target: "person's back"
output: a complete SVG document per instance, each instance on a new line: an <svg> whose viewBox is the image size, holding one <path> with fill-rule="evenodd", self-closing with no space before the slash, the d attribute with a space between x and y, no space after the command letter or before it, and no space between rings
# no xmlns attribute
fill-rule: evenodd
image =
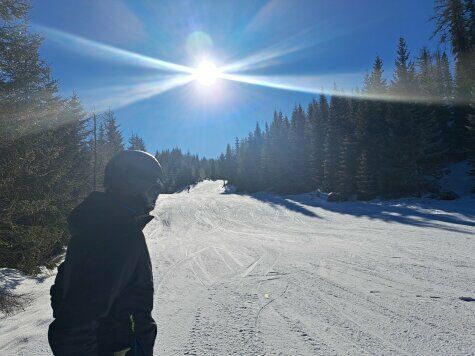
<svg viewBox="0 0 475 356"><path fill-rule="evenodd" d="M135 151L125 151L116 161L116 166L106 172L106 193L94 192L72 212L68 220L72 236L68 246L66 258L59 268L55 283L51 289L51 297L54 320L49 329L49 341L54 355L126 355L122 351L130 349L129 354L152 355L156 332L156 326L151 314L153 306L153 281L151 263L144 237L141 230L153 218L147 214L152 209L158 193L157 179L160 173L159 164L155 161L158 168L154 169L151 157L145 157L146 167L153 169L141 173L139 164L131 179L129 171L117 172L117 167L130 169L130 161L143 158L142 153ZM125 187L133 183L131 189ZM111 162L114 167L114 158Z"/></svg>

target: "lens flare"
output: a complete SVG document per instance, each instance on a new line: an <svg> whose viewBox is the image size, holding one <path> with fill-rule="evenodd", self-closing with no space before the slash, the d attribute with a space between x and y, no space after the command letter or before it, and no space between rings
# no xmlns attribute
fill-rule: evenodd
<svg viewBox="0 0 475 356"><path fill-rule="evenodd" d="M193 58L197 58L204 53L209 53L213 46L213 41L211 37L207 33L203 31L195 31L189 35L186 41L186 50L189 56Z"/></svg>
<svg viewBox="0 0 475 356"><path fill-rule="evenodd" d="M194 79L189 75L184 75L174 74L176 75L162 76L140 82L130 83L123 85L97 88L92 90L84 90L82 97L85 103L95 108L95 110L102 111L109 109L116 110L130 105L140 101L148 99L189 83Z"/></svg>
<svg viewBox="0 0 475 356"><path fill-rule="evenodd" d="M50 40L79 53L82 55L88 55L93 57L122 62L130 65L134 65L142 67L155 69L169 72L190 73L194 70L189 67L140 54L106 44L76 35L37 24L34 24L34 27L39 30Z"/></svg>
<svg viewBox="0 0 475 356"><path fill-rule="evenodd" d="M330 80L337 83L347 89L352 87L365 76L361 73L345 73L322 75L261 75L251 74L247 71L271 66L276 60L283 59L286 55L306 49L315 45L315 41L306 40L307 31L302 35L297 35L229 64L218 67L210 60L204 60L195 68L166 61L112 46L62 31L35 24L35 27L45 34L51 40L71 50L79 52L83 55L87 55L105 60L117 61L125 64L154 69L158 72L170 72L174 75L165 75L153 78L140 83L128 83L121 86L105 89L92 96L91 103L97 107L120 108L160 94L193 81L197 82L204 86L211 86L219 79L249 84L258 86L304 93L345 96L364 99L403 102L431 103L445 105L447 99L419 93L396 93L387 91L383 93L371 93L363 91L336 91L325 89L332 87ZM194 40L190 42L197 44L195 49L200 53L212 45L212 40L204 33L192 36ZM463 99L454 102L458 105L468 105L467 100ZM328 41L327 37L317 42Z"/></svg>

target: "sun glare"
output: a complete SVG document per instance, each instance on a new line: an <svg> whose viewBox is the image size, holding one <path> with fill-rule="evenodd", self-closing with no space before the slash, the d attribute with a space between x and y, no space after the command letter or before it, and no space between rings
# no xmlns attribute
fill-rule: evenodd
<svg viewBox="0 0 475 356"><path fill-rule="evenodd" d="M201 84L206 86L210 86L215 83L218 78L219 78L221 73L214 63L207 61L202 61L195 70L194 73L195 80L196 80Z"/></svg>

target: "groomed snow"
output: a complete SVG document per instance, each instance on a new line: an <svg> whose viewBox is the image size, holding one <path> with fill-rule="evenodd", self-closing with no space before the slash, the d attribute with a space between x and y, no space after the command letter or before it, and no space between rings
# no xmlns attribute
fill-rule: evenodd
<svg viewBox="0 0 475 356"><path fill-rule="evenodd" d="M154 269L156 293L154 316L159 327L155 351L156 355L370 355L474 355L475 302L463 301L460 297L475 297L474 239L475 227L475 199L467 198L451 202L424 200L405 200L377 203L327 203L309 194L284 198L261 194L250 196L223 193L222 182L204 181L187 192L160 196L153 214L157 217L145 229ZM0 355L49 355L46 335L51 316L48 291L54 276L37 279L26 279L14 271L3 270L0 279L18 293L28 293L31 301L22 312L0 320Z"/></svg>

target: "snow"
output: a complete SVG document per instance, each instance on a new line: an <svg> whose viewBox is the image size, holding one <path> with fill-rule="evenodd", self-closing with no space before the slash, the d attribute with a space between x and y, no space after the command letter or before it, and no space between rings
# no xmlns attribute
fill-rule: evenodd
<svg viewBox="0 0 475 356"><path fill-rule="evenodd" d="M390 202L362 202L328 203L310 194L288 197L259 194L248 196L224 192L222 182L204 181L187 192L160 196L153 214L157 217L145 229L153 264L156 293L154 315L159 329L154 353L162 355L223 355L236 354L255 355L266 354L297 355L417 355L474 355L475 303L459 299L475 297L475 206L473 198L445 201L409 199ZM47 327L51 319L48 291L54 277L39 279L26 278L11 270L2 270L2 277L17 293L29 293L31 303L21 312L0 320L0 355L48 355Z"/></svg>

